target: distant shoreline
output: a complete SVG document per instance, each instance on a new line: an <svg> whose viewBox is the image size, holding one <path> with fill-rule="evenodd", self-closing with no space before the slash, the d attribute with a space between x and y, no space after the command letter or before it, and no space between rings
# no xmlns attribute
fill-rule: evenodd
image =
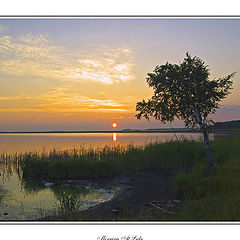
<svg viewBox="0 0 240 240"><path fill-rule="evenodd" d="M179 133L188 133L186 132L193 133L197 133L200 131L194 130L173 130L175 131L169 130L124 130L112 131L108 130L110 131L23 131L15 132L10 131L6 132L0 132L0 134L40 134L60 133L174 133L172 132Z"/></svg>
<svg viewBox="0 0 240 240"><path fill-rule="evenodd" d="M178 129L171 130L173 129L164 129L154 130L156 129L150 130L120 130L116 131L112 130L113 131L108 130L104 130L92 131L89 130L85 131L17 131L5 131L7 132L0 131L0 135L3 134L48 134L75 133L201 133L201 131L197 129L193 130L189 129L182 129L178 128ZM210 132L208 133L223 134L238 134L240 133L240 129L212 129L208 131Z"/></svg>

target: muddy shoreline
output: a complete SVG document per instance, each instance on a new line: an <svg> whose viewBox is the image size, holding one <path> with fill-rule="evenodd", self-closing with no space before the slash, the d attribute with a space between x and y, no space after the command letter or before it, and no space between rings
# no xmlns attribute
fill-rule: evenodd
<svg viewBox="0 0 240 240"><path fill-rule="evenodd" d="M134 216L140 212L148 211L153 209L152 202L168 202L175 198L175 185L174 176L165 176L160 174L156 172L140 172L138 173L118 176L111 180L102 180L106 183L107 181L109 185L119 186L119 189L111 200L97 205L76 213L72 213L68 215L62 216L47 217L38 221L124 221L124 219L129 220L134 220ZM146 221L149 219L142 219Z"/></svg>

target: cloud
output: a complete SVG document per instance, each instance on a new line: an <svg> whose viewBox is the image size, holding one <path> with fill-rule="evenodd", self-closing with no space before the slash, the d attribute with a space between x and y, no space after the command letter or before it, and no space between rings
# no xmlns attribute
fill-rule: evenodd
<svg viewBox="0 0 240 240"><path fill-rule="evenodd" d="M17 37L19 38L15 38L11 36L7 35L0 37L0 46L1 58L3 58L6 60L11 60L9 59L16 60L14 59L25 61L33 61L31 62L37 61L42 63L47 60L51 60L53 56L56 57L56 48L50 45L48 40L47 39L44 35L36 35L27 34Z"/></svg>
<svg viewBox="0 0 240 240"><path fill-rule="evenodd" d="M33 108L6 108L8 109L3 108L1 109L0 107L0 112L5 112L3 113L8 112L10 113L15 112L13 113L17 112L21 112L19 113L24 112L31 112L29 113L36 112L47 112L43 109Z"/></svg>
<svg viewBox="0 0 240 240"><path fill-rule="evenodd" d="M235 113L240 114L240 106L238 105L220 105L220 107L221 108L217 109L216 114L230 114Z"/></svg>
<svg viewBox="0 0 240 240"><path fill-rule="evenodd" d="M23 100L27 99L31 99L31 97L19 96L13 96L9 97L0 97L0 101L4 101L5 99L5 101L12 100L20 100L25 99Z"/></svg>
<svg viewBox="0 0 240 240"><path fill-rule="evenodd" d="M52 46L44 35L34 35L28 34L17 37L18 38L7 35L0 37L0 71L6 74L11 75L24 76L28 75L39 76L52 77L56 77L55 71L64 63L59 54L56 47Z"/></svg>
<svg viewBox="0 0 240 240"><path fill-rule="evenodd" d="M81 59L83 60L79 60L79 66L76 66L69 71L66 75L68 79L70 78L71 80L76 81L81 81L83 80L88 81L100 82L104 84L110 84L128 81L132 79L134 75L131 72L132 64L128 63L117 64L116 61L109 61L105 59L103 59L96 61L97 60Z"/></svg>
<svg viewBox="0 0 240 240"><path fill-rule="evenodd" d="M236 120L240 119L240 106L238 105L221 105L219 109L218 108L215 114L211 116L214 121L225 121Z"/></svg>
<svg viewBox="0 0 240 240"><path fill-rule="evenodd" d="M22 110L23 112L34 110L32 111L49 112L69 113L92 112L123 112L127 113L134 112L135 108L136 97L130 96L121 96L116 99L106 98L104 94L97 95L97 97L88 96L81 93L73 89L69 86L66 85L44 93L40 93L36 95L30 95L8 96L0 96L0 111L18 112ZM19 105L19 109L15 108Z"/></svg>
<svg viewBox="0 0 240 240"><path fill-rule="evenodd" d="M40 108L42 108L53 111L66 112L79 112L100 111L126 111L128 110L124 109L124 104L120 102L112 100L106 99L100 99L92 98L85 96L72 92L66 87L62 87L44 94L43 94L37 98L42 99L43 99L47 102L39 105Z"/></svg>
<svg viewBox="0 0 240 240"><path fill-rule="evenodd" d="M27 34L18 37L14 37L9 35L1 36L0 39L0 72L10 75L25 76L39 76L63 81L86 82L94 82L106 85L129 81L134 78L133 69L133 65L131 57L131 50L129 47L117 48L113 48L96 46L96 47L87 52L83 49L71 50L61 47L56 47L48 40L46 36L40 34L36 35Z"/></svg>

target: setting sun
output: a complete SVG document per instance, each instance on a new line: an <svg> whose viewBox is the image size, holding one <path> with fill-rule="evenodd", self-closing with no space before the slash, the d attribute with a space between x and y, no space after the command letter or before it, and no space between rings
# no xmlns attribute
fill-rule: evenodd
<svg viewBox="0 0 240 240"><path fill-rule="evenodd" d="M116 128L117 127L117 123L114 122L112 125L113 128Z"/></svg>

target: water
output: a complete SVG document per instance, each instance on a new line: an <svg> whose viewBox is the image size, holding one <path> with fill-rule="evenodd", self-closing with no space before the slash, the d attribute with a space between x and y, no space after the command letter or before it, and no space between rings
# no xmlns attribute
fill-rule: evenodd
<svg viewBox="0 0 240 240"><path fill-rule="evenodd" d="M120 144L125 145L134 143L136 145L143 145L154 141L163 142L167 140L176 139L173 133L49 133L43 133L39 134L0 134L0 153L3 152L12 153L16 152L37 151L48 151L52 149L56 149L59 150L77 148L82 146L87 148L92 147L102 147L106 145ZM200 138L202 135L199 133L176 133L177 137L180 138L181 136L196 139Z"/></svg>
<svg viewBox="0 0 240 240"><path fill-rule="evenodd" d="M22 179L20 174L18 174L13 166L10 165L6 167L1 166L0 173L0 187L3 187L7 193L5 198L0 203L0 220L6 221L13 220L27 220L38 219L42 217L51 215L64 214L68 212L85 209L111 199L119 188L111 184L103 183L98 183L90 181L72 181L68 180L55 182L50 182L44 179L37 180L31 179ZM89 148L90 147L94 148L117 144L126 145L130 144L139 145L144 145L154 141L162 142L177 138L171 133L60 133L54 134L0 134L0 153L8 153L36 151L40 152L55 149L59 150L76 148L81 147ZM198 133L176 133L179 139L181 136L194 139L199 139L202 135Z"/></svg>
<svg viewBox="0 0 240 240"><path fill-rule="evenodd" d="M111 199L118 187L116 186L97 184L90 181L74 181L68 180L57 182L49 182L45 180L32 180L34 179L21 180L15 171L12 175L0 180L7 192L6 198L0 206L0 220L10 221L15 220L31 220L38 219L43 217L69 213L69 212L82 210Z"/></svg>

